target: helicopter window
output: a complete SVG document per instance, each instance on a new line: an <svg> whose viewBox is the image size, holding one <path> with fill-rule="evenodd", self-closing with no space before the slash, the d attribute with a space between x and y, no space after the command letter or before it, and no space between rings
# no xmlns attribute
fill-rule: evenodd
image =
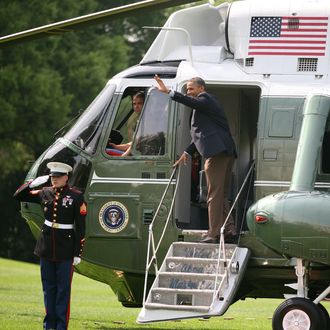
<svg viewBox="0 0 330 330"><path fill-rule="evenodd" d="M111 132L107 143L106 150L106 154L113 156L120 156L125 155L125 151L129 152L133 137L144 103L145 96L144 92L145 88L141 87L131 87L126 89L121 100Z"/></svg>
<svg viewBox="0 0 330 330"><path fill-rule="evenodd" d="M165 142L167 138L167 134L169 102L170 98L167 94L162 93L155 89L152 89L149 95L144 108L142 116L139 121L137 131L134 138L131 151L132 155L165 155Z"/></svg>
<svg viewBox="0 0 330 330"><path fill-rule="evenodd" d="M96 98L75 124L64 137L69 140L82 149L89 153L95 153L96 149L104 123L104 119L106 111L109 107L111 101L116 87L115 85L107 85Z"/></svg>

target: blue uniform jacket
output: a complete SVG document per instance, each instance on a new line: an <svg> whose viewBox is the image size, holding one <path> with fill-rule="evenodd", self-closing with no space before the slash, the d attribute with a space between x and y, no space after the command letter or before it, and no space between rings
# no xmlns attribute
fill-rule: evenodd
<svg viewBox="0 0 330 330"><path fill-rule="evenodd" d="M44 213L45 219L53 223L66 224L70 224L74 225L74 229L62 229L50 227L43 224L40 237L38 238L34 252L38 256L53 261L61 261L71 259L75 256L81 256L84 242L85 232L85 219L87 211L85 201L81 192L68 186L58 189L54 189L51 187L44 187L39 190L33 190L29 187L29 183L25 183L14 193L14 198L21 201L36 203L40 203Z"/></svg>

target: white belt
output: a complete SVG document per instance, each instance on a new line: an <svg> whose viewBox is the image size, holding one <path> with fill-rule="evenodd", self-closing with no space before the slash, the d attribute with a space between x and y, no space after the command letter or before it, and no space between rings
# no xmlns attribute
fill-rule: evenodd
<svg viewBox="0 0 330 330"><path fill-rule="evenodd" d="M45 220L44 224L47 226L58 229L73 229L73 224L62 224Z"/></svg>

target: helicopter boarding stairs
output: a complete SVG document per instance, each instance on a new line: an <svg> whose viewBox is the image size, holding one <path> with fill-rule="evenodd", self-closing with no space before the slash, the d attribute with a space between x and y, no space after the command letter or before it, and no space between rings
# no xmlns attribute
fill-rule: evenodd
<svg viewBox="0 0 330 330"><path fill-rule="evenodd" d="M248 249L240 247L235 244L226 244L224 240L224 226L222 227L219 244L210 244L194 242L173 242L159 270L157 268L157 261L156 254L165 231L169 218L167 219L163 233L157 246L155 244L152 232L153 222L158 212L158 208L149 229L149 236L143 307L137 319L137 323L144 323L178 319L217 316L222 316L233 302L247 265L250 253ZM156 270L156 278L146 299L147 275L153 263ZM169 214L172 212L174 197ZM170 181L172 181L175 171L173 171ZM154 252L150 258L150 250ZM163 196L165 198L166 189Z"/></svg>
<svg viewBox="0 0 330 330"><path fill-rule="evenodd" d="M171 246L163 263L151 288L147 299L142 310L139 315L137 321L141 323L165 320L223 315L233 301L239 283L242 277L248 258L248 249L244 248L240 248L232 244L229 245L225 244L225 256L221 257L219 254L219 244L206 244L190 242L175 242Z"/></svg>

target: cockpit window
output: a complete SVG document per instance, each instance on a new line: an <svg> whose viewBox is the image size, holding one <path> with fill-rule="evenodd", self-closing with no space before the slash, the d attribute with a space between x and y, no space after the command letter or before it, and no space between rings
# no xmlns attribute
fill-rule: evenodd
<svg viewBox="0 0 330 330"><path fill-rule="evenodd" d="M123 93L111 131L106 146L106 153L111 156L125 156L130 154L131 144L144 104L146 87L128 87Z"/></svg>
<svg viewBox="0 0 330 330"><path fill-rule="evenodd" d="M141 117L139 121L136 134L132 143L131 154L135 156L142 155L150 155L148 156L163 155L166 153L166 147L167 133L169 114L169 101L170 99L168 95L160 92L156 89L152 89L150 92Z"/></svg>
<svg viewBox="0 0 330 330"><path fill-rule="evenodd" d="M91 154L95 153L96 149L102 130L105 123L105 116L110 104L115 91L116 85L107 85L96 98L87 109L65 136L65 138L69 140L82 149Z"/></svg>

